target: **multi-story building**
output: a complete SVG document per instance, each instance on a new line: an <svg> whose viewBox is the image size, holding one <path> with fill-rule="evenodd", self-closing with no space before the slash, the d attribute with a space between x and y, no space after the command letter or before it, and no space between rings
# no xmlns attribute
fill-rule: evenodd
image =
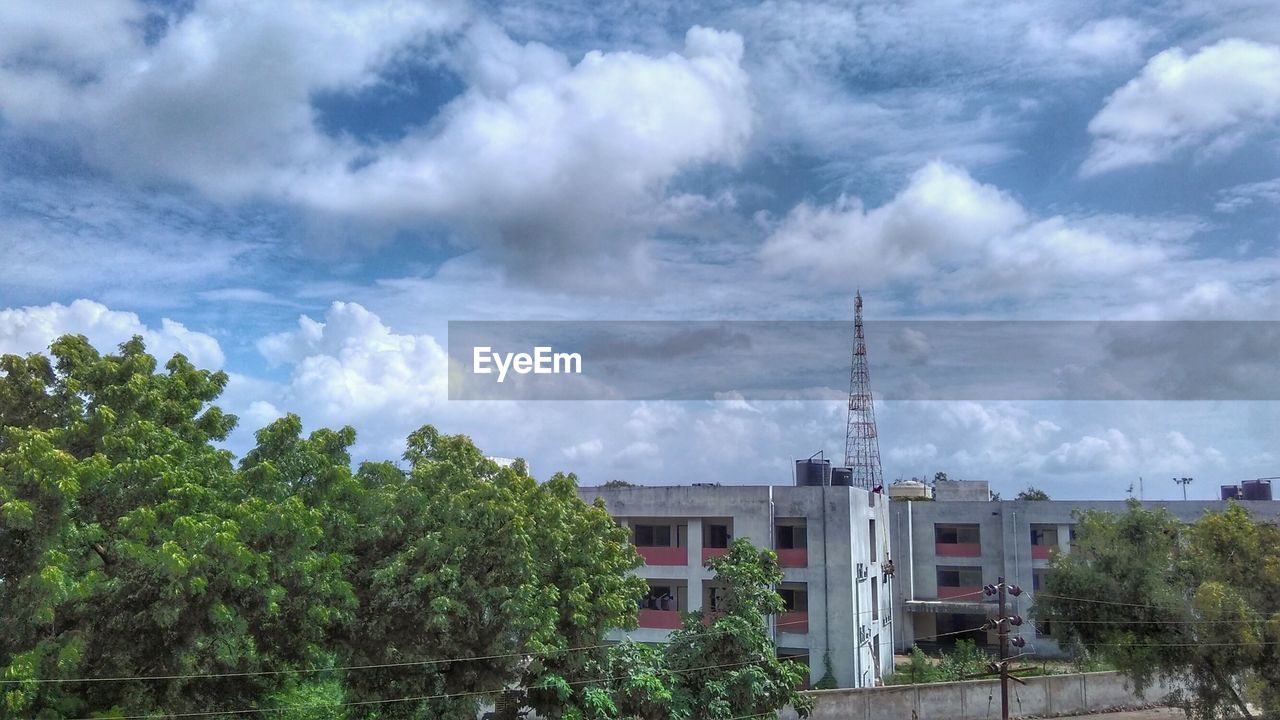
<svg viewBox="0 0 1280 720"><path fill-rule="evenodd" d="M890 561L888 498L879 493L848 486L715 486L580 488L580 495L589 503L600 497L616 520L631 531L634 544L647 563L636 571L649 582L649 591L639 612L639 629L614 634L643 642L663 643L686 611L714 614L723 592L704 562L726 552L731 540L744 537L759 547L775 549L785 577L778 590L787 604L786 612L770 620L778 655L800 657L810 666L810 684L817 684L829 670L838 687L871 687L892 670L893 623L893 565Z"/></svg>
<svg viewBox="0 0 1280 720"><path fill-rule="evenodd" d="M1027 617L1037 591L1045 584L1052 552L1070 552L1075 524L1074 511L1096 510L1125 513L1126 501L989 501L986 483L970 482L961 490L939 486L932 501L896 500L890 503L891 544L897 569L895 589L900 610L895 627L894 648L901 653L914 646L950 645L958 638L971 638L980 645L995 646L996 634L978 629L994 614L993 599L983 596L982 587L1002 577L1027 591L1019 597L1009 599L1011 612ZM1058 646L1050 623L1029 624L1022 634L1028 643L1026 651L1042 657L1062 656L1068 650ZM1145 506L1165 508L1175 517L1190 523L1208 511L1225 509L1225 501L1147 501ZM1258 517L1280 517L1280 502L1246 501L1241 503Z"/></svg>

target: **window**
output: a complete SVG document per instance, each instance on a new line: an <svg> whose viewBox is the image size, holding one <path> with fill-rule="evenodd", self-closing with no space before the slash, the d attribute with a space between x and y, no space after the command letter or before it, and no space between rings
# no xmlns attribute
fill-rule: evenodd
<svg viewBox="0 0 1280 720"><path fill-rule="evenodd" d="M803 523L788 522L777 524L775 531L776 543L776 549L807 549L807 526Z"/></svg>
<svg viewBox="0 0 1280 720"><path fill-rule="evenodd" d="M873 577L871 581L870 591L871 589L872 620L879 620L878 579Z"/></svg>
<svg viewBox="0 0 1280 720"><path fill-rule="evenodd" d="M673 610L677 609L676 587L669 585L651 585L648 593L641 602L641 609L664 610Z"/></svg>
<svg viewBox="0 0 1280 720"><path fill-rule="evenodd" d="M634 526L634 544L638 547L672 547L672 538L671 525L651 525L639 524Z"/></svg>
<svg viewBox="0 0 1280 720"><path fill-rule="evenodd" d="M1033 591L1037 592L1043 590L1046 586L1048 570L1041 569L1033 570L1032 581Z"/></svg>
<svg viewBox="0 0 1280 720"><path fill-rule="evenodd" d="M1032 524L1030 530L1032 546L1041 546L1056 547L1058 544L1058 530L1056 525L1038 525Z"/></svg>
<svg viewBox="0 0 1280 720"><path fill-rule="evenodd" d="M778 589L778 593L783 599L785 608L785 612L807 612L808 608L807 603L807 587L803 582L789 585L785 584Z"/></svg>
<svg viewBox="0 0 1280 720"><path fill-rule="evenodd" d="M938 567L937 572L937 583L938 587L959 588L979 587L983 586L982 577L981 567Z"/></svg>
<svg viewBox="0 0 1280 720"><path fill-rule="evenodd" d="M710 612L718 612L724 610L727 590L724 586L708 585L705 588L704 607Z"/></svg>
<svg viewBox="0 0 1280 720"><path fill-rule="evenodd" d="M869 536L870 558L871 563L877 563L877 543L876 524L874 518L869 521Z"/></svg>
<svg viewBox="0 0 1280 720"><path fill-rule="evenodd" d="M712 523L704 525L704 547L711 548L728 548L730 539L729 525L720 523Z"/></svg>
<svg viewBox="0 0 1280 720"><path fill-rule="evenodd" d="M966 525L935 525L935 542L939 544L980 544L980 530L978 524L968 524Z"/></svg>
<svg viewBox="0 0 1280 720"><path fill-rule="evenodd" d="M1050 620L1039 620L1034 623L1036 637L1048 637L1052 636L1052 626Z"/></svg>

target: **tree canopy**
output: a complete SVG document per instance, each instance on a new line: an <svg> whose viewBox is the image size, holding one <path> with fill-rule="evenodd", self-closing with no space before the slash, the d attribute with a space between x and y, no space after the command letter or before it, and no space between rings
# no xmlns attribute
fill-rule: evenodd
<svg viewBox="0 0 1280 720"><path fill-rule="evenodd" d="M1231 502L1225 511L1207 513L1192 525L1184 525L1162 509L1146 509L1133 499L1124 515L1091 511L1080 514L1073 552L1055 557L1044 591L1037 596L1033 615L1051 621L1061 643L1077 643L1097 653L1128 675L1141 691L1158 679L1173 680L1185 689L1183 699L1193 716L1207 720L1227 714L1251 718L1250 703L1268 713L1280 713L1280 526L1254 518L1241 505Z"/></svg>
<svg viewBox="0 0 1280 720"><path fill-rule="evenodd" d="M239 462L219 446L237 422L213 404L227 383L226 374L199 370L178 354L160 371L138 338L122 345L118 353L101 355L82 337L63 337L44 355L0 357L0 614L7 630L0 634L0 716L49 718L101 714L164 714L290 707L293 717L473 718L480 701L508 690L600 678L625 657L609 655L602 643L608 629L632 626L645 583L629 573L641 560L602 506L580 501L572 474L537 483L520 461L505 469L488 459L465 437L443 435L429 425L410 435L402 463L367 463L352 471L349 449L356 439L352 428L317 430L304 437L300 418L288 415L256 433L256 446ZM530 691L517 699L553 717L572 704Z"/></svg>
<svg viewBox="0 0 1280 720"><path fill-rule="evenodd" d="M1047 492L1032 486L1028 486L1025 490L1021 491L1015 496L1015 500L1020 501L1047 501L1051 499Z"/></svg>

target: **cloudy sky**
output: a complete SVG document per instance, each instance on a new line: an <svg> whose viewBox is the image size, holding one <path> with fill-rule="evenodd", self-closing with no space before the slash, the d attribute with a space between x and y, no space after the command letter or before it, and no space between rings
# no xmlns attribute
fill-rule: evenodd
<svg viewBox="0 0 1280 720"><path fill-rule="evenodd" d="M1272 0L812 2L489 2L102 0L68 9L56 3L0 3L0 352L40 352L59 333L82 332L104 349L139 333L159 355L180 352L234 377L223 403L242 418L232 449L244 450L255 428L290 410L311 426L354 424L362 457L395 457L408 430L427 422L472 436L489 454L528 457L536 474L573 469L584 481L788 483L792 458L843 451L844 412L838 402L449 402L445 333L448 320L836 320L849 318L854 288L863 289L868 319L1251 320L1280 318L1280 18ZM883 402L878 407L886 478L934 473L990 480L1007 495L1031 482L1061 497L1119 497L1142 475L1149 497L1174 497L1173 475L1197 477L1191 492L1208 496L1217 483L1280 473L1278 402L965 402ZM872 356L898 343L921 338L870 338Z"/></svg>

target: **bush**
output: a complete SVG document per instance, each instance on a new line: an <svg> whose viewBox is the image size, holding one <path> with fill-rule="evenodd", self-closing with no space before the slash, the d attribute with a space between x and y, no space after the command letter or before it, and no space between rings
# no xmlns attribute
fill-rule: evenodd
<svg viewBox="0 0 1280 720"><path fill-rule="evenodd" d="M939 678L944 681L955 681L968 679L975 675L984 673L990 660L989 656L977 647L973 640L962 639L957 641L954 650L949 653L944 653L940 664L937 669Z"/></svg>

